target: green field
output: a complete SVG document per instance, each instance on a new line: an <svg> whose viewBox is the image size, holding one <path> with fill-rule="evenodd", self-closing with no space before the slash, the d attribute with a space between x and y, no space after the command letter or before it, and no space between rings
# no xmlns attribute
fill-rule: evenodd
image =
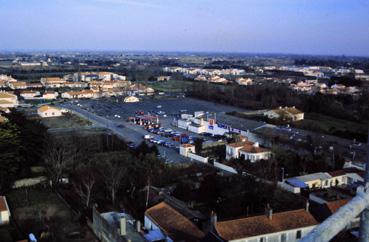
<svg viewBox="0 0 369 242"><path fill-rule="evenodd" d="M355 139L362 142L366 142L368 129L368 124L364 122L360 123L335 118L315 113L305 113L305 120L293 123L293 126L297 128L309 130L318 132L326 134L329 134L344 138L351 139Z"/></svg>
<svg viewBox="0 0 369 242"><path fill-rule="evenodd" d="M192 85L192 82L188 81L172 80L168 80L170 81L160 82L148 82L147 84L152 88L158 91L167 92L182 92L186 91L186 89Z"/></svg>

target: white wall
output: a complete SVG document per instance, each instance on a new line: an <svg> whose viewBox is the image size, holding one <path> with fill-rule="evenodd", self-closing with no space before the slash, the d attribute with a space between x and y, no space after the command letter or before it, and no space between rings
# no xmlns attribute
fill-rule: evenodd
<svg viewBox="0 0 369 242"><path fill-rule="evenodd" d="M311 231L315 226L311 226L309 227L301 228L290 230L274 233L258 236L234 240L230 241L233 242L260 242L262 238L266 238L265 242L282 242L282 234L285 234L286 238L286 242L295 242L301 240L296 238L297 231L301 231L301 238L303 237Z"/></svg>
<svg viewBox="0 0 369 242"><path fill-rule="evenodd" d="M215 167L222 170L235 174L239 174L238 173L234 168L218 162L214 162L214 167Z"/></svg>
<svg viewBox="0 0 369 242"><path fill-rule="evenodd" d="M188 158L201 162L206 163L208 163L208 157L204 157L197 155L193 153L188 153Z"/></svg>

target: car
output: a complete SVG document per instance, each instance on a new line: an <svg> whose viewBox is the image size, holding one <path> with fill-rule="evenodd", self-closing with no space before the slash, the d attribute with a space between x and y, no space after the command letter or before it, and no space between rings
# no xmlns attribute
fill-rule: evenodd
<svg viewBox="0 0 369 242"><path fill-rule="evenodd" d="M115 126L118 128L125 128L125 126L123 124L119 124Z"/></svg>

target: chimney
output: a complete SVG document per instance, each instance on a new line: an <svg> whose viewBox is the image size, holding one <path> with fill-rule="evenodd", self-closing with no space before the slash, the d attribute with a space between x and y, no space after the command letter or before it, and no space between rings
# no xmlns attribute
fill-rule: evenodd
<svg viewBox="0 0 369 242"><path fill-rule="evenodd" d="M210 220L210 224L213 229L216 225L217 223L217 216L215 212L213 210L211 213Z"/></svg>
<svg viewBox="0 0 369 242"><path fill-rule="evenodd" d="M308 213L309 211L309 207L310 205L309 200L306 200L305 207L305 209Z"/></svg>
<svg viewBox="0 0 369 242"><path fill-rule="evenodd" d="M126 229L126 218L124 217L120 219L120 234L121 236L125 236L127 234Z"/></svg>
<svg viewBox="0 0 369 242"><path fill-rule="evenodd" d="M138 219L136 222L136 228L137 232L141 232L141 223Z"/></svg>
<svg viewBox="0 0 369 242"><path fill-rule="evenodd" d="M267 211L267 217L271 220L272 220L273 210L270 208L268 208Z"/></svg>

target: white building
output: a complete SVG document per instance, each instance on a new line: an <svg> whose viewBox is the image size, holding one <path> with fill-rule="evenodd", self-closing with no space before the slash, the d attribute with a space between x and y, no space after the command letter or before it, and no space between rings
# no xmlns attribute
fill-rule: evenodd
<svg viewBox="0 0 369 242"><path fill-rule="evenodd" d="M124 100L125 103L135 103L140 101L139 98L138 98L134 96L127 96L129 97L125 97Z"/></svg>
<svg viewBox="0 0 369 242"><path fill-rule="evenodd" d="M226 159L237 159L239 158L244 160L248 160L252 162L255 162L261 160L268 160L271 156L271 151L267 149L260 147L258 143L254 143L249 141L244 141L235 143L227 144L226 147Z"/></svg>
<svg viewBox="0 0 369 242"><path fill-rule="evenodd" d="M60 78L61 77L42 77L40 81L42 85L46 88L58 88L63 87L66 81L65 80Z"/></svg>
<svg viewBox="0 0 369 242"><path fill-rule="evenodd" d="M0 226L2 225L9 224L10 220L10 216L11 216L10 210L5 196L0 196Z"/></svg>
<svg viewBox="0 0 369 242"><path fill-rule="evenodd" d="M30 90L32 91L22 91L20 94L21 97L25 99L33 99L37 96L40 96L40 92L38 91L34 91Z"/></svg>
<svg viewBox="0 0 369 242"><path fill-rule="evenodd" d="M91 90L83 90L81 91L77 91L65 92L61 94L62 98L71 99L85 99L92 98L96 97L96 94Z"/></svg>
<svg viewBox="0 0 369 242"><path fill-rule="evenodd" d="M264 112L264 116L266 116L270 119L281 119L286 120L299 121L304 119L304 113L296 108L294 107L283 107L285 108L280 107L279 108L271 110Z"/></svg>
<svg viewBox="0 0 369 242"><path fill-rule="evenodd" d="M63 115L62 112L62 110L56 107L54 107L47 105L45 105L38 108L37 113L40 117L44 118L55 117L59 117Z"/></svg>
<svg viewBox="0 0 369 242"><path fill-rule="evenodd" d="M254 81L250 78L238 78L234 81L239 85L245 86L247 85L251 85L253 82Z"/></svg>
<svg viewBox="0 0 369 242"><path fill-rule="evenodd" d="M17 96L11 93L7 92L0 92L0 108L13 108L17 106L18 106L18 100Z"/></svg>

